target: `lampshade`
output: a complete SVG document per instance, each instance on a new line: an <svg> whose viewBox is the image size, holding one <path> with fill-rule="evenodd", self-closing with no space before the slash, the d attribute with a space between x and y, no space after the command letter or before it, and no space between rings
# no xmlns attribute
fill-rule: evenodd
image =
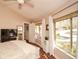
<svg viewBox="0 0 79 59"><path fill-rule="evenodd" d="M19 2L17 3L23 4L24 2L24 0L16 0Z"/></svg>

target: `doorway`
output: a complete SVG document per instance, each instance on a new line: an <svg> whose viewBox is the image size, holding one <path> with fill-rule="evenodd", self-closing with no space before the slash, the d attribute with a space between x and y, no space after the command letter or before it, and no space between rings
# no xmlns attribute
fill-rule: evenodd
<svg viewBox="0 0 79 59"><path fill-rule="evenodd" d="M24 41L25 39L28 43L29 41L29 24L25 23L24 24Z"/></svg>

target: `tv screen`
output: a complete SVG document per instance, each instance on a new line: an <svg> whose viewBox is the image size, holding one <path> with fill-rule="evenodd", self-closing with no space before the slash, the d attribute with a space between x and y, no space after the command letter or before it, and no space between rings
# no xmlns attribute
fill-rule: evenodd
<svg viewBox="0 0 79 59"><path fill-rule="evenodd" d="M1 29L1 36L7 36L8 34L8 30L6 29Z"/></svg>
<svg viewBox="0 0 79 59"><path fill-rule="evenodd" d="M9 35L13 36L17 36L17 30L15 29L1 29L1 35L4 36L11 36Z"/></svg>

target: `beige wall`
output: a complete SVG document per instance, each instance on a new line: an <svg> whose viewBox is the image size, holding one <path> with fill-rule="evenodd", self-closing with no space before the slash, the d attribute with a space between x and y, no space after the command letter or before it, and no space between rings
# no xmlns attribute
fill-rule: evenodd
<svg viewBox="0 0 79 59"><path fill-rule="evenodd" d="M8 8L1 4L0 5L0 30L1 28L4 29L9 29L7 28L12 29L17 28L18 25L24 25L24 23L29 23L27 22L26 22L24 18L20 15L16 13ZM23 33L23 35L24 35L24 34Z"/></svg>
<svg viewBox="0 0 79 59"><path fill-rule="evenodd" d="M35 23L30 23L29 26L29 41L33 43L35 43Z"/></svg>
<svg viewBox="0 0 79 59"><path fill-rule="evenodd" d="M25 22L24 19L25 18L23 18L19 15L14 12L8 8L7 8L3 5L0 4L0 28L16 28L16 25L21 25Z"/></svg>

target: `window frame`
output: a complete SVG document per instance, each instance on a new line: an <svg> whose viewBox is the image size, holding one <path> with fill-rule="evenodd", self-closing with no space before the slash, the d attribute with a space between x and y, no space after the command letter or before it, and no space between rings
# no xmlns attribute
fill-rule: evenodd
<svg viewBox="0 0 79 59"><path fill-rule="evenodd" d="M70 46L72 50L73 44L73 40L72 33L73 32L72 29L73 24L72 26L73 22L72 24L73 17L78 17L78 11L76 11L74 12L69 14L56 19L54 19L54 28L55 40L56 43L56 22L57 22L65 20L70 19L70 28L71 26L70 31ZM60 46L59 48L61 49ZM67 52L66 50L65 52ZM58 46L57 45L57 47L58 47ZM63 50L63 49L62 48L62 50ZM71 55L72 55L72 54L71 53Z"/></svg>

